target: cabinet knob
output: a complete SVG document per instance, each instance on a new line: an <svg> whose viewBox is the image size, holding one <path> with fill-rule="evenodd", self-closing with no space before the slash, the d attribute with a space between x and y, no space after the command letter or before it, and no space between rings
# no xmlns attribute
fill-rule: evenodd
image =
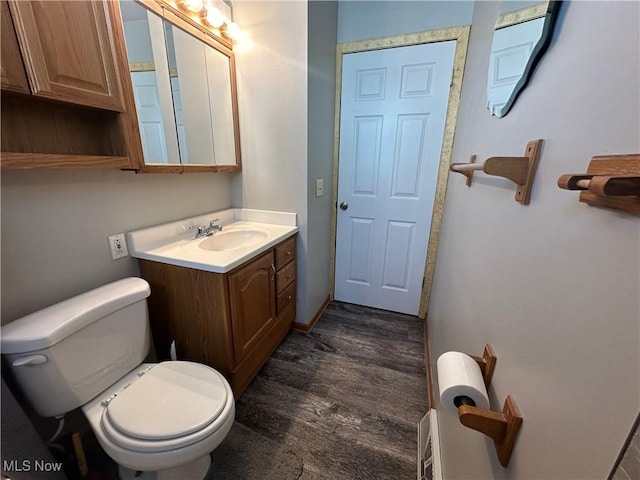
<svg viewBox="0 0 640 480"><path fill-rule="evenodd" d="M286 254L287 256L291 256L292 255L292 251L287 251Z"/></svg>
<svg viewBox="0 0 640 480"><path fill-rule="evenodd" d="M292 299L292 295L288 295L287 298L287 300L291 300Z"/></svg>
<svg viewBox="0 0 640 480"><path fill-rule="evenodd" d="M291 279L292 277L292 275L291 274L287 274L286 277L286 279Z"/></svg>

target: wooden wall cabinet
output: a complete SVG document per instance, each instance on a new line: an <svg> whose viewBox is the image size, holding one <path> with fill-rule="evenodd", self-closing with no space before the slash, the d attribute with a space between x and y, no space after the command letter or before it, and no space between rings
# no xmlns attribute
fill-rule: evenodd
<svg viewBox="0 0 640 480"><path fill-rule="evenodd" d="M124 111L114 57L113 42L109 34L107 6L100 2L83 2L11 1L9 5L15 30L33 95L83 105L119 111Z"/></svg>
<svg viewBox="0 0 640 480"><path fill-rule="evenodd" d="M149 302L150 319L156 354L159 360L169 359L171 341L176 341L177 358L206 364L215 368L229 380L236 397L240 395L292 327L296 311L296 237L295 235L228 273L220 274L140 259L141 276L152 286Z"/></svg>
<svg viewBox="0 0 640 480"><path fill-rule="evenodd" d="M30 93L29 87L15 30L14 29L7 1L2 1L0 6L1 8L1 26L0 32L1 36L0 83L1 89L22 93Z"/></svg>
<svg viewBox="0 0 640 480"><path fill-rule="evenodd" d="M45 1L2 0L2 9L2 113L1 149L3 168L71 168L86 167L109 168L132 168L142 156L142 151L118 5L110 1Z"/></svg>

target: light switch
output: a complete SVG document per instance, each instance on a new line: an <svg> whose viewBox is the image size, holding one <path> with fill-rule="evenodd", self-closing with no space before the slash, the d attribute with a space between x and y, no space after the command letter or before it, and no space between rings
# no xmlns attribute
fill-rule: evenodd
<svg viewBox="0 0 640 480"><path fill-rule="evenodd" d="M316 197L322 197L324 194L324 180L322 179L316 179Z"/></svg>

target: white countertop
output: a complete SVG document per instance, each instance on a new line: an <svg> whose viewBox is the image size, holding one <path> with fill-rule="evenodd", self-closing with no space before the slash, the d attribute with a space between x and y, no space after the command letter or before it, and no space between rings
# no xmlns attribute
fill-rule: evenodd
<svg viewBox="0 0 640 480"><path fill-rule="evenodd" d="M295 213L245 209L227 209L126 233L129 251L132 257L224 274L284 240L298 231ZM236 246L223 250L214 251L201 248L200 243L210 241L213 237L243 231L260 232L260 239L247 246ZM208 225L212 219L218 219L223 228L222 232L206 237L195 239L195 232L188 227L195 225Z"/></svg>

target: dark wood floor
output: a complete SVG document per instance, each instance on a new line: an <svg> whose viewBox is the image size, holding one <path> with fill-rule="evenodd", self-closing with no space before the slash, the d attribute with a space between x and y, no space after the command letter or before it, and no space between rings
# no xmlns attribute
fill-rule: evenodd
<svg viewBox="0 0 640 480"><path fill-rule="evenodd" d="M237 402L236 421L273 440L285 444L304 459L302 480L411 480L416 478L417 424L429 409L424 365L423 324L417 317L397 314L333 301L309 335L291 332Z"/></svg>

